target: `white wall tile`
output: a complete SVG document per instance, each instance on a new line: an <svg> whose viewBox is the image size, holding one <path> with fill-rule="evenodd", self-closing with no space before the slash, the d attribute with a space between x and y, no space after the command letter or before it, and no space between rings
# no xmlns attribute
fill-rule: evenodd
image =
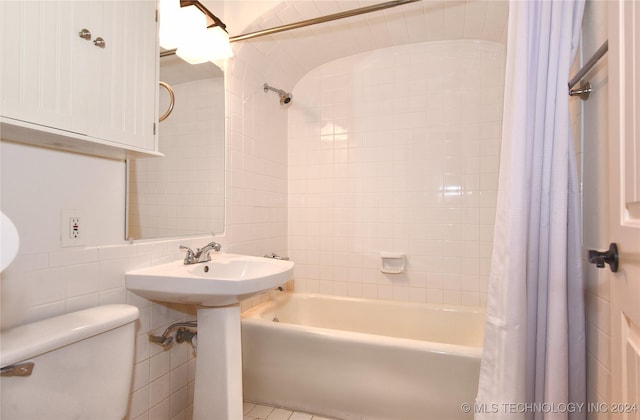
<svg viewBox="0 0 640 420"><path fill-rule="evenodd" d="M170 420L170 407L168 399L164 399L156 405L152 405L149 410L149 419L158 420ZM149 388L150 388L150 399L154 401L154 396L160 395L162 391L158 388L163 384L155 384L157 385L154 390L154 383L152 383Z"/></svg>
<svg viewBox="0 0 640 420"><path fill-rule="evenodd" d="M576 159L579 163L582 191L583 231L583 249L607 248L609 240L607 211L608 195L607 175L609 171L607 158L608 138L607 100L608 96L608 88L606 64L599 64L589 76L590 83L594 86L597 93L586 102L575 99L570 100L572 123L577 134L576 143ZM602 270L598 270L585 262L587 333L587 373L588 381L587 398L588 402L611 402L610 305L610 276ZM572 75L580 67L607 38L607 6L606 2L587 1L583 20L582 49L582 61L579 57L574 64ZM588 413L588 418L592 419L609 418L609 413Z"/></svg>
<svg viewBox="0 0 640 420"><path fill-rule="evenodd" d="M149 386L145 386L133 392L132 395L128 414L130 418L148 418L146 414L148 410L149 406Z"/></svg>
<svg viewBox="0 0 640 420"><path fill-rule="evenodd" d="M502 68L495 64L498 75L486 71L486 82L494 86L496 93L487 100L485 80L475 86L459 87L467 64L479 69L486 54L489 62L504 62L503 46L485 42L442 41L389 48L347 57L321 66L305 75L295 87L296 106L289 110L289 251L304 267L297 267L296 289L351 296L365 295L398 300L479 303L486 289L480 290L480 272L490 256L479 254L479 241L490 247L493 233L497 184L500 114L481 115L481 109L489 105L500 107ZM401 250L409 254L408 272L401 278L383 277L377 291L362 277L373 274L361 270L361 260L350 258L362 246L375 257L379 251ZM338 127L350 127L347 136L351 140L347 148L335 140ZM313 134L308 115L322 115L322 130ZM332 253L331 261L322 257L323 265L317 260L299 259L319 252ZM373 117L373 125L367 125L361 109ZM368 100L376 99L379 106L367 109ZM430 294L425 287L437 286ZM482 142L483 135L495 137ZM474 119L463 118L467 114L474 114Z"/></svg>

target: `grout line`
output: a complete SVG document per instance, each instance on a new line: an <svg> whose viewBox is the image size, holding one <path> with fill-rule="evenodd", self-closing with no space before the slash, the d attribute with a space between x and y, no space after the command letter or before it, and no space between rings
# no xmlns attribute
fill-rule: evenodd
<svg viewBox="0 0 640 420"><path fill-rule="evenodd" d="M264 404L245 402L243 408L244 416L244 420L340 420L337 419L321 416L305 412L299 412L283 407L271 406Z"/></svg>

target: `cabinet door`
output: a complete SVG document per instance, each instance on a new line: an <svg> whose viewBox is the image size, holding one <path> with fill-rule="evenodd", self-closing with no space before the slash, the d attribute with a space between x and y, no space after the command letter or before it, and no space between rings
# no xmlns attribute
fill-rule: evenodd
<svg viewBox="0 0 640 420"><path fill-rule="evenodd" d="M77 66L83 51L89 47L90 41L79 37L82 28L75 21L73 2L32 1L0 1L1 38L0 42L2 99L0 109L0 114L5 117L81 133L86 132L87 121L78 114L87 105L78 94L86 89L88 79L77 73L83 69Z"/></svg>
<svg viewBox="0 0 640 420"><path fill-rule="evenodd" d="M32 1L0 0L0 55L2 62L0 69L1 92L0 115L7 118L88 136L85 140L137 150L156 150L155 122L158 72L157 65L158 55L156 9L156 0L116 1ZM84 38L80 34L83 29L87 31ZM101 39L105 47L96 44Z"/></svg>
<svg viewBox="0 0 640 420"><path fill-rule="evenodd" d="M156 140L154 124L156 120L157 70L158 51L157 40L156 3L151 0L121 1L87 2L94 9L100 8L102 22L97 28L94 38L99 37L104 38L105 46L101 49L100 66L93 71L99 75L94 107L95 113L92 118L96 121L89 130L89 135L102 139L151 150L155 150Z"/></svg>

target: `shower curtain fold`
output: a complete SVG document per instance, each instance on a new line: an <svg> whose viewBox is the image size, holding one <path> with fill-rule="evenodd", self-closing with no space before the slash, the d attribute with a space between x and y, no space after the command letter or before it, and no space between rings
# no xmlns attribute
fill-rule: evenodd
<svg viewBox="0 0 640 420"><path fill-rule="evenodd" d="M585 329L578 184L570 123L567 90L570 68L578 43L585 1L514 1L510 2L507 60L498 200L488 298L485 338L475 419L585 419L586 380Z"/></svg>

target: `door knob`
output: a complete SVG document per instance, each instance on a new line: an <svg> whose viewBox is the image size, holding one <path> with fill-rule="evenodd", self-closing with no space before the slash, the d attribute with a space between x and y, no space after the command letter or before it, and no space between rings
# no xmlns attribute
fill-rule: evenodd
<svg viewBox="0 0 640 420"><path fill-rule="evenodd" d="M595 264L599 268L605 268L605 263L609 265L611 272L618 272L619 256L617 246L615 243L611 243L609 249L606 251L588 250L588 259L589 263Z"/></svg>

